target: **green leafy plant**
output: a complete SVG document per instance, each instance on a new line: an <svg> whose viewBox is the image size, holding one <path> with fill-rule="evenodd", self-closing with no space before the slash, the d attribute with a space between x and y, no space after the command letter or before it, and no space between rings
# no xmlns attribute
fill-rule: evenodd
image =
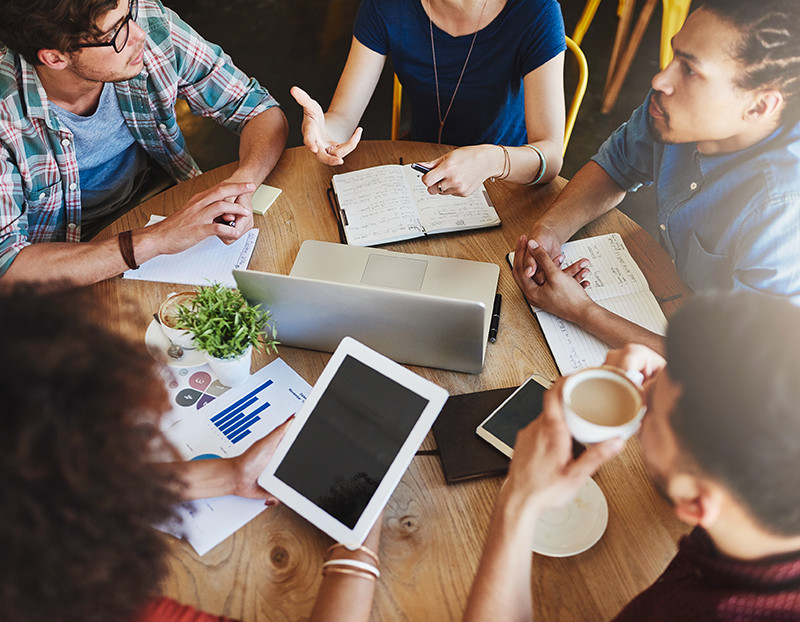
<svg viewBox="0 0 800 622"><path fill-rule="evenodd" d="M260 305L251 305L244 297L238 289L232 289L219 283L213 283L207 286L198 287L194 298L178 306L176 327L191 333L198 348L217 358L231 358L239 356L251 345L256 349L263 347L277 352L277 332L268 310L262 309Z"/></svg>

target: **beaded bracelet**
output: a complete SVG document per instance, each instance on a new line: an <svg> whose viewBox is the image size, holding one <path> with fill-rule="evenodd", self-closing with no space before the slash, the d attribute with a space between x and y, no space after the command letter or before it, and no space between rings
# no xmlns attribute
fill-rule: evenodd
<svg viewBox="0 0 800 622"><path fill-rule="evenodd" d="M546 170L546 160L544 155L540 148L533 144L525 144L524 147L527 147L535 151L538 155L540 159L540 167L538 173L534 179L526 185L534 185L540 182L544 175Z"/></svg>

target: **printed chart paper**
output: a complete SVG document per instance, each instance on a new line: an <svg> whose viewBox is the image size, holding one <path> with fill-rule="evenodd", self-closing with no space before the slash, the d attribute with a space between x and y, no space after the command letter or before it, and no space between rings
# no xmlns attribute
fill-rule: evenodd
<svg viewBox="0 0 800 622"><path fill-rule="evenodd" d="M244 386L230 389L221 384L206 365L193 368L165 368L168 389L173 408L162 420L162 431L185 460L237 457L300 409L312 387L281 359L277 359L252 375ZM202 556L267 508L262 500L247 499L231 495L182 503L177 510L182 524L158 526L161 530L186 539Z"/></svg>

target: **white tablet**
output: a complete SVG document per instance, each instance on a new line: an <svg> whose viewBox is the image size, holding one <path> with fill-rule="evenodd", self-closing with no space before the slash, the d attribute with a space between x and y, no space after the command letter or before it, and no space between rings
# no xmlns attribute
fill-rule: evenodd
<svg viewBox="0 0 800 622"><path fill-rule="evenodd" d="M345 337L335 351L266 469L259 478L259 484L303 517L339 542L354 546L362 543L383 509L448 397L447 391L349 337Z"/></svg>

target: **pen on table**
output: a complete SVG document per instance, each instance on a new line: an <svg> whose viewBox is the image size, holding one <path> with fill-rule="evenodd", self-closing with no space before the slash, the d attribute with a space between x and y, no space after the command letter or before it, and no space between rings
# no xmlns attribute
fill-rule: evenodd
<svg viewBox="0 0 800 622"><path fill-rule="evenodd" d="M489 341L493 343L496 341L499 325L501 305L502 303L502 297L499 293L495 296L489 331Z"/></svg>

